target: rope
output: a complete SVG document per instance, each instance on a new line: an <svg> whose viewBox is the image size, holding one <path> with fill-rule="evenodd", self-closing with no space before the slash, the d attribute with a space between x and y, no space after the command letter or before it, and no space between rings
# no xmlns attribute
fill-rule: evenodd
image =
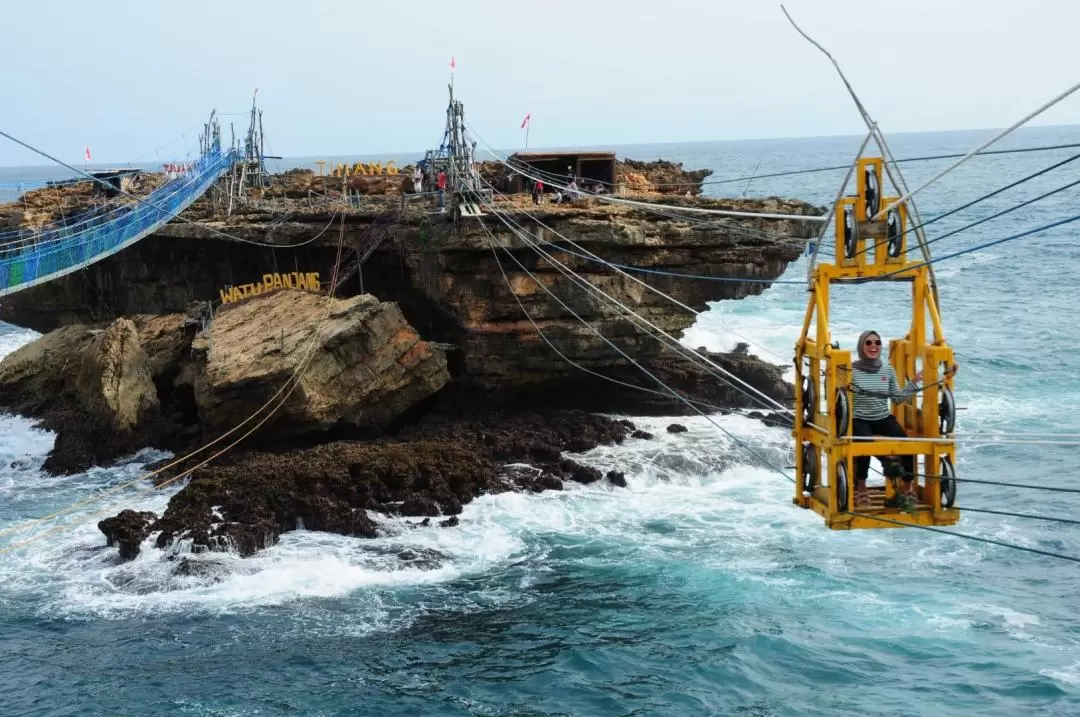
<svg viewBox="0 0 1080 717"><path fill-rule="evenodd" d="M952 479L962 482L1008 487L1063 493L1080 494L1080 489L1066 488L1054 486L1049 486L1030 484L1023 484L1008 482L990 481L982 479L964 478L957 477ZM934 476L939 478L942 476Z"/></svg>
<svg viewBox="0 0 1080 717"><path fill-rule="evenodd" d="M788 170L769 173L748 175L723 179L710 179L696 183L701 185L716 185L756 181L760 179L776 178L831 171L847 170L852 165L846 164L796 170ZM1064 144L997 150L980 151L979 156L986 156L1036 152L1080 148L1080 142ZM958 158L963 157L964 153L954 153L900 158L890 160L895 164ZM651 183L653 187L662 188L692 186L695 182L689 180L684 182L658 183ZM533 168L542 176L549 176L556 179L564 179L565 175ZM616 186L619 182L609 182L598 179L588 179L589 182L606 186Z"/></svg>
<svg viewBox="0 0 1080 717"><path fill-rule="evenodd" d="M1080 525L1080 520L1063 518L1033 514L1028 514L977 508L964 507L955 509L968 512L990 514L1003 516L1047 521L1068 524Z"/></svg>
<svg viewBox="0 0 1080 717"><path fill-rule="evenodd" d="M65 163L41 150L34 147L5 132L0 129L0 136L8 139L23 147L64 167L90 180L109 187L123 195L140 203L148 205L182 222L198 226L214 234L237 241L264 246L273 246L277 248L290 248L290 245L271 245L242 238L216 229L210 226L184 217L179 213L173 212L145 199L124 190L117 190L106 182L90 174Z"/></svg>
<svg viewBox="0 0 1080 717"><path fill-rule="evenodd" d="M579 253L560 247L555 244L537 238L535 241L575 256L597 262L616 269L617 272L652 292L664 298L695 316L700 316L701 312L645 282L630 275L619 269L627 268L622 265L611 263L560 233L552 227L546 224L527 211L521 210L523 214L531 219L539 226L551 232L558 237L584 253ZM733 331L728 332L751 345L755 345L753 341ZM783 361L787 361L762 345L757 347ZM493 192L493 196L506 197L489 184L485 182L486 186ZM498 210L491 204L487 204L493 213L498 214ZM514 222L518 229L522 228L519 223Z"/></svg>
<svg viewBox="0 0 1080 717"><path fill-rule="evenodd" d="M196 466L182 473L168 482L179 479L229 450L260 427L284 402L296 387L288 388L295 379L298 384L297 371L294 371L273 396L241 422L228 431L200 447L154 470L60 509L40 517L28 520L0 531L0 537L16 532L20 532L32 526L52 519L78 508L98 501L138 483L149 479L199 454L223 441L252 421L288 389L289 392L267 417L233 443ZM332 302L328 300L327 308L309 339L312 347L307 355L307 362L314 354L318 333L329 312L329 307ZM339 253L344 240L344 215L341 215L341 234L339 238ZM2 553L26 543L20 543L0 551ZM333 283L328 294L329 299L333 299ZM338 269L336 261L334 275L336 276ZM303 359L300 366L307 366ZM168 483L161 483L157 488Z"/></svg>
<svg viewBox="0 0 1080 717"><path fill-rule="evenodd" d="M1072 556L1019 545L993 539L976 536L969 534L950 531L935 527L902 522L874 515L850 512L845 514L874 520L903 527L916 528L951 536L1026 552L1060 559L1072 562L1080 563L1080 557Z"/></svg>
<svg viewBox="0 0 1080 717"><path fill-rule="evenodd" d="M1029 121L1074 93L1080 88L1080 82L1065 91L1027 115L980 146L970 151L956 162L942 170L921 185L905 194L889 207L896 207L907 203L917 194L977 155L983 150L999 141ZM878 219L884 215L884 208L874 219Z"/></svg>
<svg viewBox="0 0 1080 717"><path fill-rule="evenodd" d="M732 217L781 220L794 220L816 222L828 222L832 217L798 214L786 214L714 209L699 207L675 206L624 199L604 194L597 194L578 189L581 194L607 202L653 209L661 207L695 213ZM517 167L507 158L500 154L476 132L469 126L469 132L484 144L488 151L495 157L497 161L521 176L537 181L543 180ZM567 185L561 185L551 182L552 186L561 189L567 189Z"/></svg>
<svg viewBox="0 0 1080 717"><path fill-rule="evenodd" d="M772 468L794 483L794 478L787 475L783 470L778 468L717 423L712 417L704 413L695 405L665 383L628 354L580 316L542 282L537 279L506 247L501 248L535 284L541 288L558 303L566 311L633 365L676 398L684 403L708 421L715 427L730 438L735 444L743 448L767 466ZM511 293L515 293L495 252L496 244L494 235L481 221L481 225L488 236L489 242L504 279Z"/></svg>
<svg viewBox="0 0 1080 717"><path fill-rule="evenodd" d="M733 440L734 442L793 483L795 479L743 443L729 432L725 430L688 400L672 389L633 359L584 320L532 274L508 249L503 248L504 252L539 286L580 322L596 334L625 358L670 392L674 396L685 403ZM1046 551L962 533L958 533L937 528L905 523L877 516L866 516L868 518L905 527L914 527L974 541L1080 563L1080 558L1063 554ZM481 221L481 226L488 235L490 244L504 279L511 293L515 295L495 250L495 237ZM519 238L526 240L519 234Z"/></svg>
<svg viewBox="0 0 1080 717"><path fill-rule="evenodd" d="M107 495L160 472L220 441L248 422L288 387L288 391L274 407L255 425L233 442L192 467L158 484L137 492L136 496L152 492L190 475L196 470L226 453L264 425L288 399L295 390L314 355L318 342L318 335L333 305L333 294L332 290L327 296L326 308L315 327L310 339L310 349L290 377L274 396L242 423L206 446L150 473L73 505L68 509L92 502L98 497ZM1 556L73 526L63 524L25 540L0 548ZM344 241L344 216L342 215L341 229L332 279L335 279L340 266ZM77 525L111 510L106 507L79 520L73 524ZM25 522L23 526L39 523L66 511L59 511L51 515ZM0 533L5 534L14 530L10 528Z"/></svg>
<svg viewBox="0 0 1080 717"><path fill-rule="evenodd" d="M1080 214L1003 238L982 244L920 263L908 266L902 269L876 277L851 280L844 283L862 284L871 281L879 281L904 272L938 263L947 259L958 257L1013 240L1022 238L1080 220Z"/></svg>
<svg viewBox="0 0 1080 717"><path fill-rule="evenodd" d="M602 296L609 302L616 305L633 318L648 326L673 345L676 351L700 365L704 364L739 384L785 412L791 412L786 407L707 358L682 346L678 339L669 335L650 321L639 315L611 296L578 275L542 249L525 234L517 228L481 196L477 195L478 200L490 209L495 216L501 221L524 243L546 259L560 272L586 289Z"/></svg>
<svg viewBox="0 0 1080 717"><path fill-rule="evenodd" d="M945 213L928 220L922 224L906 230L900 235L903 236L934 223L985 200L1024 183L1074 160L1080 158L1080 153L1064 161L1046 168L978 198ZM925 242L928 245L959 233L1048 197L1077 185L1080 181L1078 180L1012 207L971 223ZM877 241L853 254L852 258L873 250L889 240Z"/></svg>

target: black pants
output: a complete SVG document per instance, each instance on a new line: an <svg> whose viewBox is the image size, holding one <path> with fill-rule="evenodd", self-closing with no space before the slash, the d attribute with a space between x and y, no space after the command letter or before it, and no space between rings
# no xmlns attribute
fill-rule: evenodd
<svg viewBox="0 0 1080 717"><path fill-rule="evenodd" d="M870 421L854 418L852 428L852 435L870 437L876 435L895 438L901 438L906 437L906 433L894 416L890 415L881 419ZM858 456L854 459L855 481L865 481L869 472L870 456ZM899 456L905 474L904 479L909 481L914 472L914 455Z"/></svg>

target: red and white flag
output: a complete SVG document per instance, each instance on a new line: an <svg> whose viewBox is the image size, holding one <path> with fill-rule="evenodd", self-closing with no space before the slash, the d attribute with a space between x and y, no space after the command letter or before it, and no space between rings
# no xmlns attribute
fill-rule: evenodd
<svg viewBox="0 0 1080 717"><path fill-rule="evenodd" d="M452 70L456 69L456 65L455 58L452 56L451 60L449 64L449 65L451 69Z"/></svg>
<svg viewBox="0 0 1080 717"><path fill-rule="evenodd" d="M531 112L526 115L521 125L521 128L526 128L530 122L531 118Z"/></svg>
<svg viewBox="0 0 1080 717"><path fill-rule="evenodd" d="M84 153L84 157L86 162L92 161L91 160L91 153L88 147L86 147Z"/></svg>

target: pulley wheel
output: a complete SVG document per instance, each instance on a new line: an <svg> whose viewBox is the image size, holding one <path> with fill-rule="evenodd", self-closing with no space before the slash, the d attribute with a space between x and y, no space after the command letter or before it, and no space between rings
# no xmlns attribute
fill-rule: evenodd
<svg viewBox="0 0 1080 717"><path fill-rule="evenodd" d="M834 403L834 411L836 431L837 436L847 436L849 428L849 403L846 389L838 389Z"/></svg>
<svg viewBox="0 0 1080 717"><path fill-rule="evenodd" d="M849 493L848 478L846 468L846 463L843 461L839 461L836 467L836 485L837 505L838 511L845 512L848 510L848 491Z"/></svg>
<svg viewBox="0 0 1080 717"><path fill-rule="evenodd" d="M941 386L938 408L939 430L939 435L946 436L951 434L955 431L956 417L956 413L954 397L952 391L947 386Z"/></svg>
<svg viewBox="0 0 1080 717"><path fill-rule="evenodd" d="M888 210L886 221L887 252L889 257L896 258L901 255L903 246L900 217L896 209Z"/></svg>
<svg viewBox="0 0 1080 717"><path fill-rule="evenodd" d="M858 247L858 232L853 209L849 208L844 211L844 242L845 256L848 260L854 258Z"/></svg>
<svg viewBox="0 0 1080 717"><path fill-rule="evenodd" d="M805 424L813 424L818 402L816 392L816 383L808 376L804 376L802 384L802 398L803 420Z"/></svg>
<svg viewBox="0 0 1080 717"><path fill-rule="evenodd" d="M820 484L820 466L817 451L814 445L810 443L803 444L802 461L802 484L803 492L808 493L812 493L815 487Z"/></svg>
<svg viewBox="0 0 1080 717"><path fill-rule="evenodd" d="M866 221L870 221L878 213L879 207L879 192L877 175L871 168L867 168L865 172L865 187L866 209L867 214Z"/></svg>
<svg viewBox="0 0 1080 717"><path fill-rule="evenodd" d="M942 503L943 507L948 508L952 508L955 503L957 492L957 482L954 469L948 456L942 456L940 460L940 475L939 480L941 489Z"/></svg>

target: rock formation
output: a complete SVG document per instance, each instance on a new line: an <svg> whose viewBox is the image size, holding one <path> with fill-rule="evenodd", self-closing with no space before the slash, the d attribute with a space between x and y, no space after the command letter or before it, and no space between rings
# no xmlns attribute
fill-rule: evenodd
<svg viewBox="0 0 1080 717"><path fill-rule="evenodd" d="M234 426L274 397L295 373L300 377L288 390L286 401L269 425L269 434L278 435L325 431L341 424L377 431L406 411L411 405L440 389L449 379L444 356L430 347L404 319L397 306L365 294L327 304L326 298L300 291L287 290L226 306L214 316L212 330L203 332L193 343L191 348L202 356L192 382L201 421L213 430Z"/></svg>
<svg viewBox="0 0 1080 717"><path fill-rule="evenodd" d="M194 471L189 486L173 497L160 520L153 513L125 511L98 524L101 530L126 560L138 554L140 542L157 532L156 547L167 548L186 540L197 550L234 550L245 556L274 544L281 533L301 528L374 538L379 530L377 518L367 512L428 519L448 515L442 524L455 524L463 505L481 494L511 490L539 491L562 488L563 480L589 483L604 479L600 472L560 456L563 450L583 451L602 443L621 442L634 425L580 412L558 412L539 416L489 415L482 419L438 418L416 425L393 441L369 443L338 441L284 454L257 452L226 459L219 465ZM535 467L508 471L499 465L527 460ZM625 485L625 479L613 471L607 480Z"/></svg>
<svg viewBox="0 0 1080 717"><path fill-rule="evenodd" d="M59 435L45 468L58 472L77 472L149 445L177 450L236 426L275 396L289 395L273 419L260 427L259 440L268 441L344 426L371 430L383 427L419 401L439 390L449 379L445 359L408 326L395 305L364 295L340 301L302 292L282 290L250 299L219 312L210 328L197 336L198 323L184 314L118 319L103 328L64 327L18 349L0 361L0 404L7 410L41 420L41 426ZM301 368L305 369L295 387L289 380Z"/></svg>
<svg viewBox="0 0 1080 717"><path fill-rule="evenodd" d="M361 536L377 535L381 513L455 523L464 503L488 491L561 489L564 481L626 483L626 476L580 465L562 455L608 442L651 439L650 434L589 411L685 415L693 410L662 392L598 335L615 343L667 384L717 410L754 405L741 390L700 371L580 282L599 289L676 339L696 319L691 310L761 292L796 258L814 226L797 218L820 211L800 201L694 199L709 171L687 172L678 164L620 162L617 179L634 190L668 194L662 214L586 198L568 205L532 206L525 197L499 198L500 213L465 219L434 213L431 197L399 198L411 182L407 174L340 178L293 170L237 203L209 195L187 210L201 225L174 222L117 255L75 273L0 299L0 319L50 333L0 361L0 408L36 418L59 435L45 468L70 473L152 444L181 454L258 415L235 435L243 436L275 407L269 419L221 462L197 469L162 516L126 510L98 525L125 560L153 535L161 548L187 540L198 549L233 549L247 556L299 526ZM738 352L707 357L776 401L790 398L778 368ZM795 215L783 221L683 214L682 206ZM634 274L677 301L673 303L613 268L612 264L650 271ZM331 286L341 241L346 252L339 281ZM28 218L0 207L0 220L25 224ZM310 282L272 280L285 274L312 277ZM568 266L579 278L565 277L552 258ZM650 393L608 382L605 377L655 391ZM71 189L72 203L91 201Z"/></svg>

